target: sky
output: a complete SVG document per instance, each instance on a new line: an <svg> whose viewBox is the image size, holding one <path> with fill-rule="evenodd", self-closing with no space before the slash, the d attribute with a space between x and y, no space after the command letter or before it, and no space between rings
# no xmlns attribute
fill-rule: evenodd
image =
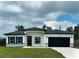
<svg viewBox="0 0 79 59"><path fill-rule="evenodd" d="M22 25L26 28L33 27L42 27L43 23L44 24L48 26L51 26L53 30L54 29L58 29L61 24L61 29L64 30L68 27L70 26L74 26L73 27L78 24L79 24L79 1L0 1L0 33L1 35L5 33L11 32L16 30L15 27L17 25Z"/></svg>

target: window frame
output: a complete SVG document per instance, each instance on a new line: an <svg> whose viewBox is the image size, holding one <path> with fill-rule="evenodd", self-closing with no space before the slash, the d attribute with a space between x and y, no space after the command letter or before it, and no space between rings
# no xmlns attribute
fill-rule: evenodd
<svg viewBox="0 0 79 59"><path fill-rule="evenodd" d="M35 44L41 44L41 37L35 37L35 42L34 40Z"/></svg>
<svg viewBox="0 0 79 59"><path fill-rule="evenodd" d="M15 44L15 41L15 37L8 37L8 44ZM11 42L12 40L13 42L14 43ZM13 40L12 38L13 38L14 38Z"/></svg>
<svg viewBox="0 0 79 59"><path fill-rule="evenodd" d="M16 44L23 44L23 37L16 37ZM19 38L20 38L20 39L19 40Z"/></svg>

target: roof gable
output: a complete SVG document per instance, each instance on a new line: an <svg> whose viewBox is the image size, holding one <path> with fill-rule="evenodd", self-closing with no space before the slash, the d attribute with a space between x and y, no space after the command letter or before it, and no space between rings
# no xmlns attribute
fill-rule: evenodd
<svg viewBox="0 0 79 59"><path fill-rule="evenodd" d="M43 31L43 29L41 28L34 27L30 28L24 30L26 31Z"/></svg>

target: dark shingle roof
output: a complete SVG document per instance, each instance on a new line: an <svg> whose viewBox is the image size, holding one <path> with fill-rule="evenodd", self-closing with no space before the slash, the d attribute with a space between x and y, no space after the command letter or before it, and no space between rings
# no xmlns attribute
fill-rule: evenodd
<svg viewBox="0 0 79 59"><path fill-rule="evenodd" d="M26 31L43 31L43 29L41 28L34 27L30 28L24 30Z"/></svg>
<svg viewBox="0 0 79 59"><path fill-rule="evenodd" d="M5 35L27 35L23 32L26 31L43 31L43 29L35 27L31 27L33 28L24 29L24 31L16 31L8 33L3 34Z"/></svg>
<svg viewBox="0 0 79 59"><path fill-rule="evenodd" d="M74 32L70 32L61 30L55 29L56 30L46 31L45 30L45 34L74 34Z"/></svg>
<svg viewBox="0 0 79 59"><path fill-rule="evenodd" d="M74 34L74 32L69 32L61 30L55 29L56 30L47 31L42 29L42 28L33 27L31 28L26 29L23 31L16 31L4 34L5 35L27 35L23 32L26 31L45 31L44 35L45 34Z"/></svg>
<svg viewBox="0 0 79 59"><path fill-rule="evenodd" d="M24 31L13 31L15 32L6 33L3 35L25 35Z"/></svg>

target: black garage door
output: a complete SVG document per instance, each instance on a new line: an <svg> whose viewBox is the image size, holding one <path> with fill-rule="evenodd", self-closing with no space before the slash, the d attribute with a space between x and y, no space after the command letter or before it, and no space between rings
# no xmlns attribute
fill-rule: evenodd
<svg viewBox="0 0 79 59"><path fill-rule="evenodd" d="M48 46L51 47L69 47L70 43L70 38L60 37L49 37L48 40Z"/></svg>

